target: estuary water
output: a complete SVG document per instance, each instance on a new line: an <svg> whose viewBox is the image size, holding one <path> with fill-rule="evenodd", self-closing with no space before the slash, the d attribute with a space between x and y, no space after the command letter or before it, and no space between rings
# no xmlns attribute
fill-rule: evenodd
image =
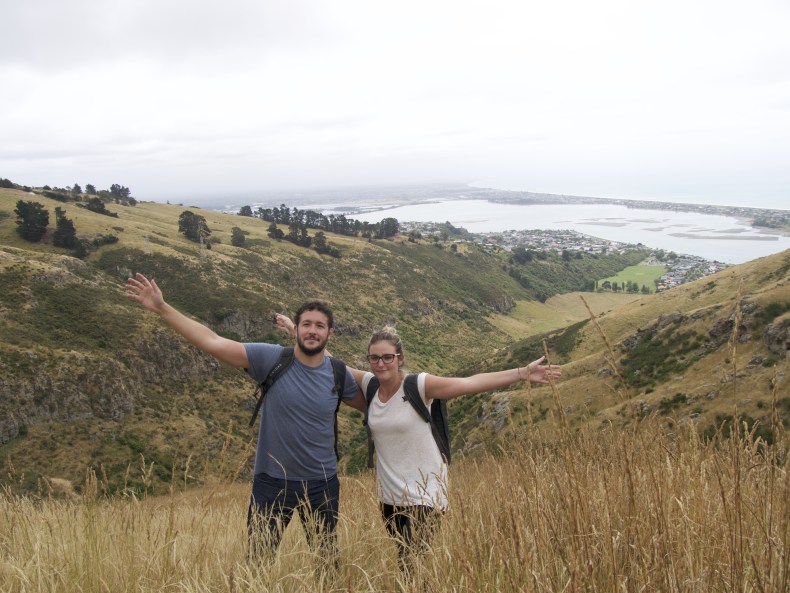
<svg viewBox="0 0 790 593"><path fill-rule="evenodd" d="M447 222L475 233L480 233L535 229L548 230L573 230L584 234L625 243L642 244L646 246L731 264L741 263L790 249L790 237L753 228L746 221L731 217L691 212L681 212L632 208L620 205L581 204L557 205L527 205L505 204L476 199L455 199L451 200L431 200L399 206L362 207L359 202L344 204L327 204L317 208L328 213L345 214L349 217L368 222L378 222L387 217L395 218L401 222Z"/></svg>

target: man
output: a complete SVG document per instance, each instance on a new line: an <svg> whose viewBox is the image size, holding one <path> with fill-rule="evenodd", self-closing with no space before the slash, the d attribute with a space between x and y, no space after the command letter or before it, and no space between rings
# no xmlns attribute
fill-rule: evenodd
<svg viewBox="0 0 790 593"><path fill-rule="evenodd" d="M347 368L343 394L336 394L333 367L325 352L327 343L333 332L333 313L324 303L314 301L303 304L295 314L296 342L293 362L269 390L263 403L255 462L255 474L248 518L251 552L267 549L275 551L294 512L299 511L311 548L318 544L325 555L336 555L335 530L338 516L339 486L334 446L335 416L339 397L348 405L364 412L365 399L351 373ZM259 384L279 360L283 347L275 344L238 342L219 336L209 328L181 313L165 302L161 291L154 281L139 273L126 282L126 295L158 315L193 345L223 362L246 371Z"/></svg>

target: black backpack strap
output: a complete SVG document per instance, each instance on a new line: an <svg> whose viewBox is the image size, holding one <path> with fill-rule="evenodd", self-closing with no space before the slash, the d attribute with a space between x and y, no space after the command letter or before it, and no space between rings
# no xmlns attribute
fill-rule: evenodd
<svg viewBox="0 0 790 593"><path fill-rule="evenodd" d="M334 431L335 440L334 442L334 446L336 457L339 457L338 452L338 425L337 416L345 387L346 375L346 364L342 361L333 357L329 357L333 368L334 382L334 386L333 390L337 393L337 403L335 412Z"/></svg>
<svg viewBox="0 0 790 593"><path fill-rule="evenodd" d="M367 429L368 445L368 458L367 467L370 468L374 467L373 465L374 445L371 433L368 424L368 413L370 406L372 400L379 388L379 380L373 375L368 384L366 390L366 402L367 404L363 422Z"/></svg>
<svg viewBox="0 0 790 593"><path fill-rule="evenodd" d="M379 388L380 384L376 376L372 376L367 386L366 391L366 398L367 408L369 408L371 402ZM367 425L368 417L368 412L366 408L364 420L364 424Z"/></svg>
<svg viewBox="0 0 790 593"><path fill-rule="evenodd" d="M447 404L445 400L434 400L431 405L432 427L433 434L441 453L445 459L446 463L450 464L451 458L450 436L449 429L449 423L447 411Z"/></svg>
<svg viewBox="0 0 790 593"><path fill-rule="evenodd" d="M404 381L404 386L405 398L425 421L430 423L432 434L441 454L448 464L451 458L450 441L447 412L446 407L446 401L436 399L432 402L430 412L428 409L419 391L416 374L409 374Z"/></svg>
<svg viewBox="0 0 790 593"><path fill-rule="evenodd" d="M346 365L343 361L333 357L329 357L333 368L334 380L334 386L333 390L337 393L339 401L342 396L345 389L346 373Z"/></svg>
<svg viewBox="0 0 790 593"><path fill-rule="evenodd" d="M405 398L414 408L423 419L425 422L431 422L431 415L420 394L417 382L417 375L413 374L406 375L404 382L404 386Z"/></svg>
<svg viewBox="0 0 790 593"><path fill-rule="evenodd" d="M260 392L259 396L250 421L249 426L252 427L261 407L266 394L273 384L285 371L290 365L293 360L294 352L293 347L285 347L282 352L280 358L263 381L259 383L253 396L254 397Z"/></svg>

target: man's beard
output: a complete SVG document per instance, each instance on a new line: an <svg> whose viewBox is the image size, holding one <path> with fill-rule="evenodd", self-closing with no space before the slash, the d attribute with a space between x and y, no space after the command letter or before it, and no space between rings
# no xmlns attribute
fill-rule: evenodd
<svg viewBox="0 0 790 593"><path fill-rule="evenodd" d="M309 356L313 356L318 354L322 352L325 348L328 338L320 343L318 346L311 348L307 347L303 342L300 336L297 335L297 344L299 348L305 355Z"/></svg>

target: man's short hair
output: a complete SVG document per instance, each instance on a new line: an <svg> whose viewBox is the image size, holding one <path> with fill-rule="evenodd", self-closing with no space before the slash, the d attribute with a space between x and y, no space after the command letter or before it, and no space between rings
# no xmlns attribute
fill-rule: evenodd
<svg viewBox="0 0 790 593"><path fill-rule="evenodd" d="M307 311L318 311L326 315L329 329L333 329L333 313L330 307L325 303L321 301L308 301L301 305L297 310L294 319L295 326L299 325L302 314Z"/></svg>

